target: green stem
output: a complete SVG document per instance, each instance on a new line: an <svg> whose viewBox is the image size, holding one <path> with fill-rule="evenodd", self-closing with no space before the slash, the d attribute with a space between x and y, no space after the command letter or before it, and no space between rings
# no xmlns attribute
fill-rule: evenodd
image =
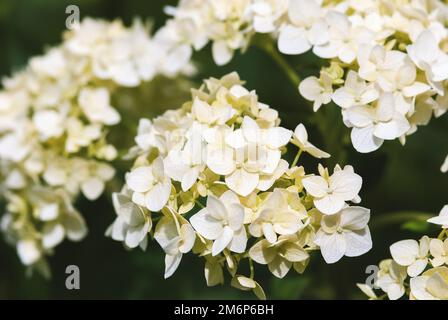
<svg viewBox="0 0 448 320"><path fill-rule="evenodd" d="M203 209L205 208L205 206L197 200L195 200L195 203L200 207Z"/></svg>
<svg viewBox="0 0 448 320"><path fill-rule="evenodd" d="M301 82L300 78L286 60L283 55L278 52L272 40L267 38L262 38L253 42L257 47L263 50L273 59L286 75L293 85L297 88Z"/></svg>
<svg viewBox="0 0 448 320"><path fill-rule="evenodd" d="M253 261L250 257L249 259L250 273L250 278L253 279L254 277L254 268Z"/></svg>
<svg viewBox="0 0 448 320"><path fill-rule="evenodd" d="M302 148L301 150L300 148L291 166L291 168L295 167L297 164L301 155L303 152Z"/></svg>
<svg viewBox="0 0 448 320"><path fill-rule="evenodd" d="M443 240L445 236L446 235L448 230L447 229L443 229L440 233L437 238L441 240Z"/></svg>

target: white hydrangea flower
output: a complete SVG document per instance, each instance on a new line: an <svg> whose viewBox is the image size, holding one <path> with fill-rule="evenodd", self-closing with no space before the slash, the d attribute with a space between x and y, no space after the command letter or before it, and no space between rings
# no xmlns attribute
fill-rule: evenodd
<svg viewBox="0 0 448 320"><path fill-rule="evenodd" d="M430 239L426 236L423 236L418 243L416 240L404 240L397 242L390 246L390 250L392 257L397 264L407 267L407 272L409 276L414 277L420 275L425 269L428 263L428 256L430 243Z"/></svg>
<svg viewBox="0 0 448 320"><path fill-rule="evenodd" d="M300 263L305 261L309 258L309 254L304 250L294 235L282 235L273 243L270 242L264 239L257 242L249 251L250 258L260 264L267 264L271 273L278 278L283 278L290 270L294 263Z"/></svg>
<svg viewBox="0 0 448 320"><path fill-rule="evenodd" d="M328 35L323 35L328 37L328 42L319 44L314 47L313 52L318 56L322 58L334 58L338 57L343 63L351 63L357 58L358 48L362 45L367 45L373 42L374 38L374 33L368 29L360 26L356 27L352 26L347 16L341 13L333 11L330 11L325 17L326 24L328 25Z"/></svg>
<svg viewBox="0 0 448 320"><path fill-rule="evenodd" d="M64 130L64 116L58 112L53 110L42 110L37 112L33 116L33 122L36 128L39 133L42 140L45 141L51 138L55 138L59 137L63 134Z"/></svg>
<svg viewBox="0 0 448 320"><path fill-rule="evenodd" d="M279 165L281 156L280 148L289 143L292 133L291 131L280 127L275 127L267 129L263 129L252 119L246 116L243 121L241 128L236 130L226 137L226 141L235 151L232 168L230 165L227 172L216 172L214 173L225 175L225 180L230 189L242 196L247 196L256 189L260 181L260 175L273 175Z"/></svg>
<svg viewBox="0 0 448 320"><path fill-rule="evenodd" d="M332 98L333 92L333 80L326 72L322 72L320 78L312 76L305 79L300 82L299 89L300 94L306 99L313 102L313 109L315 112L319 110L322 105L330 103Z"/></svg>
<svg viewBox="0 0 448 320"><path fill-rule="evenodd" d="M171 216L165 216L158 222L155 230L154 237L159 244L164 250L166 254L165 261L165 279L170 277L177 269L182 259L182 255L189 252L193 247L196 237L196 233L190 224L181 216L177 216L171 212Z"/></svg>
<svg viewBox="0 0 448 320"><path fill-rule="evenodd" d="M345 80L344 86L339 88L333 93L332 98L335 104L345 109L358 105L365 105L371 103L379 98L379 91L373 83L368 84L359 77L355 71L350 70Z"/></svg>
<svg viewBox="0 0 448 320"><path fill-rule="evenodd" d="M253 15L253 27L256 32L261 33L268 33L273 32L277 30L277 22L288 9L289 0L255 0L250 4L249 8Z"/></svg>
<svg viewBox="0 0 448 320"><path fill-rule="evenodd" d="M425 71L428 82L437 90L439 86L438 82L445 81L448 77L448 55L439 48L439 41L431 30L426 30L421 33L413 44L407 47L408 54L412 60L420 69Z"/></svg>
<svg viewBox="0 0 448 320"><path fill-rule="evenodd" d="M448 300L448 267L437 267L439 268L434 268L427 271L421 276L415 277L410 280L410 286L411 290L410 297L411 299L420 300Z"/></svg>
<svg viewBox="0 0 448 320"><path fill-rule="evenodd" d="M107 125L114 125L120 122L120 116L118 112L110 105L110 101L109 92L106 88L83 88L80 93L78 97L78 102L81 108L86 115L89 120L93 123L101 123Z"/></svg>
<svg viewBox="0 0 448 320"><path fill-rule="evenodd" d="M269 196L259 209L258 216L251 224L248 228L252 236L259 237L263 236L271 243L277 242L277 234L282 235L290 235L295 233L304 225L301 221L301 216L303 219L303 213L301 214L290 207L284 194L279 189L275 189Z"/></svg>
<svg viewBox="0 0 448 320"><path fill-rule="evenodd" d="M244 226L244 208L241 204L236 194L231 191L226 191L219 199L211 195L207 197L207 206L189 219L191 224L200 235L209 240L213 240L212 255L215 256L222 252L226 248L233 252L241 253L245 251L247 242L247 235Z"/></svg>
<svg viewBox="0 0 448 320"><path fill-rule="evenodd" d="M166 175L162 158L158 157L153 161L151 165L138 167L132 170L126 177L126 183L130 190L133 191L132 196L132 201L137 204L144 207L153 212L159 211L167 204L171 191L171 179Z"/></svg>
<svg viewBox="0 0 448 320"><path fill-rule="evenodd" d="M285 54L301 54L311 49L313 45L321 45L327 43L329 36L328 27L324 19L325 11L322 7L322 0L290 0L289 2L288 15L290 23L285 25L280 28L280 32L278 40L278 45L279 51Z"/></svg>
<svg viewBox="0 0 448 320"><path fill-rule="evenodd" d="M448 227L448 205L445 205L440 212L438 216L428 219L428 222L442 226L442 228L447 229Z"/></svg>
<svg viewBox="0 0 448 320"><path fill-rule="evenodd" d="M385 292L390 300L397 300L402 297L405 293L405 289L404 282L407 276L406 267L401 266L391 259L387 259L382 261L379 266L380 267L375 284L382 290Z"/></svg>
<svg viewBox="0 0 448 320"><path fill-rule="evenodd" d="M319 165L320 176L311 175L302 179L302 183L305 189L313 198L313 203L319 211L326 215L332 215L338 213L345 205L347 201L357 202L358 194L361 188L362 182L362 178L354 172L352 166L345 166L343 170L339 168L335 168L334 173L329 177L328 170Z"/></svg>
<svg viewBox="0 0 448 320"><path fill-rule="evenodd" d="M106 235L117 241L122 241L129 248L134 248L139 246L143 249L145 249L147 245L147 236L152 227L152 221L149 212L132 202L130 190L125 189L118 193L113 193L112 198L114 207L117 217L115 220L106 232Z"/></svg>
<svg viewBox="0 0 448 320"><path fill-rule="evenodd" d="M327 158L331 155L327 153L318 148L308 141L308 134L306 129L304 125L303 124L299 124L294 130L292 143L299 147L300 149L301 150L310 154L314 157L319 158Z"/></svg>
<svg viewBox="0 0 448 320"><path fill-rule="evenodd" d="M431 260L431 263L434 267L438 267L443 265L446 264L448 265L448 238L443 241L439 239L431 239L430 244L430 252L433 257Z"/></svg>
<svg viewBox="0 0 448 320"><path fill-rule="evenodd" d="M321 227L317 232L314 241L320 248L321 253L325 261L330 264L339 261L344 255L348 257L354 257L362 255L370 250L372 246L372 242L369 229L367 225L370 218L370 210L362 207L346 207L336 214L322 216Z"/></svg>
<svg viewBox="0 0 448 320"><path fill-rule="evenodd" d="M343 115L346 122L349 126L353 128L351 132L351 138L353 145L358 152L365 153L371 152L377 150L385 140L393 140L405 134L410 128L409 122L404 114L400 113L397 109L396 101L391 93L383 93L380 97L376 106L355 106L351 108L343 110Z"/></svg>

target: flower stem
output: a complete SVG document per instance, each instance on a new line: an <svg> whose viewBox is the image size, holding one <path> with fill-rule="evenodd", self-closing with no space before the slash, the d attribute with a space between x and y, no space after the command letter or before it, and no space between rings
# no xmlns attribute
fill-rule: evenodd
<svg viewBox="0 0 448 320"><path fill-rule="evenodd" d="M444 238L447 233L447 229L443 229L440 233L437 238L441 240L444 240Z"/></svg>
<svg viewBox="0 0 448 320"><path fill-rule="evenodd" d="M265 37L261 37L253 41L254 45L266 52L277 64L282 70L291 82L296 88L300 85L300 78L283 56L283 55L279 53L272 40Z"/></svg>
<svg viewBox="0 0 448 320"><path fill-rule="evenodd" d="M197 200L195 200L195 203L200 207L203 209L205 208L205 206Z"/></svg>
<svg viewBox="0 0 448 320"><path fill-rule="evenodd" d="M250 278L253 279L254 277L254 268L253 261L250 257L249 259L250 273Z"/></svg>
<svg viewBox="0 0 448 320"><path fill-rule="evenodd" d="M303 151L304 150L300 149L299 150L291 166L291 168L295 167L296 166Z"/></svg>

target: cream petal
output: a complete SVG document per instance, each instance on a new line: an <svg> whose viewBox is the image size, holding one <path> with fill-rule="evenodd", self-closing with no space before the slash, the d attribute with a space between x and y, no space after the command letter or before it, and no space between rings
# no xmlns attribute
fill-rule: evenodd
<svg viewBox="0 0 448 320"><path fill-rule="evenodd" d="M94 177L91 178L83 182L81 186L81 189L84 195L87 199L92 200L92 201L96 199L103 193L105 186L104 182L101 179Z"/></svg>
<svg viewBox="0 0 448 320"><path fill-rule="evenodd" d="M152 184L152 171L151 167L147 166L142 166L144 167L139 167L131 171L126 177L126 181L127 185L131 190L142 193L147 191L151 188Z"/></svg>
<svg viewBox="0 0 448 320"><path fill-rule="evenodd" d="M180 264L182 258L182 254L178 254L176 255L166 255L165 258L165 271L164 278L166 279L172 276L177 269Z"/></svg>
<svg viewBox="0 0 448 320"><path fill-rule="evenodd" d="M237 231L235 231L232 239L229 246L230 251L238 253L242 253L245 252L247 243L247 235L244 226Z"/></svg>
<svg viewBox="0 0 448 320"><path fill-rule="evenodd" d="M344 233L346 244L346 249L345 256L350 257L355 257L360 256L364 254L369 251L372 247L372 241L369 229L367 226L365 229L361 230L352 231Z"/></svg>
<svg viewBox="0 0 448 320"><path fill-rule="evenodd" d="M251 193L255 190L258 184L259 180L259 175L255 173L250 173L243 169L237 169L230 175L226 176L225 181L228 186L231 190L244 197L248 196Z"/></svg>
<svg viewBox="0 0 448 320"><path fill-rule="evenodd" d="M328 184L326 180L323 177L319 176L310 176L302 179L302 183L304 187L309 194L314 197L322 197L326 195L326 192L328 188Z"/></svg>
<svg viewBox="0 0 448 320"><path fill-rule="evenodd" d="M256 262L260 264L264 264L264 265L269 263L274 259L276 255L276 251L275 247L271 246L267 240L262 240L254 244L249 251L249 256Z"/></svg>
<svg viewBox="0 0 448 320"><path fill-rule="evenodd" d="M380 148L384 140L379 138L374 135L375 126L371 125L363 128L358 128L356 127L352 129L351 134L351 140L354 147L358 152L363 153L368 153L376 150Z"/></svg>
<svg viewBox="0 0 448 320"><path fill-rule="evenodd" d="M223 227L220 221L216 220L208 211L208 209L203 209L197 213L190 218L190 222L194 229L202 236L207 239L211 240L215 240L221 235L223 231Z"/></svg>
<svg viewBox="0 0 448 320"><path fill-rule="evenodd" d="M308 41L305 34L305 30L302 28L297 28L290 25L287 25L280 30L278 41L278 49L281 53L285 54L294 55L301 54L311 49L311 45Z"/></svg>
<svg viewBox="0 0 448 320"><path fill-rule="evenodd" d="M223 229L222 234L213 242L212 249L212 256L215 256L222 252L230 243L234 235L234 232L230 227L226 226Z"/></svg>
<svg viewBox="0 0 448 320"><path fill-rule="evenodd" d="M158 183L151 188L145 195L145 204L148 209L153 212L157 212L161 210L167 203L169 199L171 192L171 185L170 180L162 183Z"/></svg>
<svg viewBox="0 0 448 320"><path fill-rule="evenodd" d="M343 235L338 233L331 234L331 235L320 232L319 243L321 253L326 263L331 264L336 262L340 260L344 255L346 251L346 243L345 239Z"/></svg>
<svg viewBox="0 0 448 320"><path fill-rule="evenodd" d="M419 252L419 245L417 241L413 240L403 240L395 243L390 246L390 251L393 259L400 265L404 266L408 266L415 262L417 256Z"/></svg>
<svg viewBox="0 0 448 320"><path fill-rule="evenodd" d="M328 195L320 199L314 199L314 203L316 207L321 213L329 215L332 215L337 213L344 207L345 203L341 198L336 195Z"/></svg>
<svg viewBox="0 0 448 320"><path fill-rule="evenodd" d="M269 263L268 264L268 268L273 275L278 278L284 278L289 271L292 265L292 263L283 258L279 256L277 256L274 260Z"/></svg>

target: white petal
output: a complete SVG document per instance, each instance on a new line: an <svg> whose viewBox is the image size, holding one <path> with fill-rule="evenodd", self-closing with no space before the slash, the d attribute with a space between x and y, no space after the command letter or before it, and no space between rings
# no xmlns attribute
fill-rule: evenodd
<svg viewBox="0 0 448 320"><path fill-rule="evenodd" d="M400 265L404 266L408 266L412 264L415 260L419 252L419 245L417 241L413 240L404 240L397 242L390 246L390 251L393 259Z"/></svg>
<svg viewBox="0 0 448 320"><path fill-rule="evenodd" d="M375 128L373 125L362 128L353 128L351 132L351 140L354 147L358 152L363 153L368 153L377 150L383 143L383 139L378 138L373 135Z"/></svg>
<svg viewBox="0 0 448 320"><path fill-rule="evenodd" d="M197 213L190 218L190 222L194 229L201 235L205 238L211 240L217 239L223 232L223 228L220 222L214 218L209 214L207 209L203 209Z"/></svg>
<svg viewBox="0 0 448 320"><path fill-rule="evenodd" d="M351 230L360 230L366 227L369 221L370 217L370 210L365 208L356 206L351 206L353 207L348 207L343 209L341 213L341 220L340 224L344 229Z"/></svg>
<svg viewBox="0 0 448 320"><path fill-rule="evenodd" d="M279 36L278 43L278 48L280 52L284 54L288 54L292 55L301 54L307 51L311 48L311 45L306 38L305 34L305 30L301 28L296 28L290 25L287 25L281 29Z"/></svg>
<svg viewBox="0 0 448 320"><path fill-rule="evenodd" d="M196 234L194 230L190 224L186 223L184 223L181 227L180 237L182 238L182 243L179 247L179 251L182 253L186 253L190 251L193 247L195 242L196 236Z"/></svg>
<svg viewBox="0 0 448 320"><path fill-rule="evenodd" d="M192 168L186 172L182 179L181 186L183 191L185 192L189 190L196 182L198 178L199 174L199 171L197 167L193 167L195 168Z"/></svg>
<svg viewBox="0 0 448 320"><path fill-rule="evenodd" d="M419 259L415 261L415 262L408 266L407 271L408 275L411 277L415 277L420 275L425 269L427 265L428 261L426 258L424 259Z"/></svg>
<svg viewBox="0 0 448 320"><path fill-rule="evenodd" d="M165 258L165 271L164 278L166 279L172 276L177 269L180 263L182 258L182 254L178 254L176 255L166 255Z"/></svg>
<svg viewBox="0 0 448 320"><path fill-rule="evenodd" d="M340 260L344 255L346 251L346 244L344 236L338 233L336 233L329 235L319 230L320 235L318 236L320 249L322 255L325 261L329 264L334 263Z"/></svg>
<svg viewBox="0 0 448 320"><path fill-rule="evenodd" d="M230 243L229 247L230 251L238 253L242 253L246 250L247 240L247 236L246 231L244 227L243 227L239 229L240 230L234 232L234 235Z"/></svg>
<svg viewBox="0 0 448 320"><path fill-rule="evenodd" d="M348 257L355 257L360 256L364 254L369 251L372 247L372 241L369 229L367 226L365 229L344 233L346 244L346 250L345 255Z"/></svg>
<svg viewBox="0 0 448 320"><path fill-rule="evenodd" d="M94 200L98 198L102 193L104 190L105 185L103 181L95 177L93 177L82 183L81 188L83 193L86 198L90 200Z"/></svg>
<svg viewBox="0 0 448 320"><path fill-rule="evenodd" d="M311 76L301 81L300 85L299 86L299 91L302 96L306 99L310 101L314 101L318 99L321 95L323 90L318 78Z"/></svg>
<svg viewBox="0 0 448 320"><path fill-rule="evenodd" d="M277 240L277 236L271 223L265 223L267 222L263 223L262 222L262 226L263 234L268 242L272 243L272 244L276 242Z"/></svg>
<svg viewBox="0 0 448 320"><path fill-rule="evenodd" d="M155 184L152 189L145 195L145 204L148 209L153 212L157 212L161 210L167 203L169 199L171 191L171 184L169 181L167 182Z"/></svg>
<svg viewBox="0 0 448 320"><path fill-rule="evenodd" d="M333 190L333 195L337 196L344 200L348 201L354 199L358 194L361 188L362 184L362 178L358 175L352 172L348 172L347 170L343 170L335 172L330 178L328 183Z"/></svg>
<svg viewBox="0 0 448 320"><path fill-rule="evenodd" d="M314 203L316 207L321 213L329 215L332 215L337 213L344 207L345 203L341 198L335 195L328 195L320 199L314 199Z"/></svg>
<svg viewBox="0 0 448 320"><path fill-rule="evenodd" d="M286 145L290 141L292 134L293 133L289 130L281 127L274 127L276 128L272 128L268 129L267 139L266 144L271 148L277 149L282 147Z"/></svg>
<svg viewBox="0 0 448 320"><path fill-rule="evenodd" d="M50 249L55 247L63 241L65 235L65 231L63 226L60 224L48 224L44 227L43 231L42 242L43 247L47 249Z"/></svg>
<svg viewBox="0 0 448 320"><path fill-rule="evenodd" d="M226 64L232 59L233 55L233 50L227 45L226 41L214 41L212 47L212 52L213 58L216 64L220 66Z"/></svg>
<svg viewBox="0 0 448 320"><path fill-rule="evenodd" d="M226 176L225 181L229 188L238 194L244 197L248 196L251 193L255 190L258 184L259 180L259 175L255 173L250 173L243 169L237 169L230 175Z"/></svg>
<svg viewBox="0 0 448 320"><path fill-rule="evenodd" d="M326 192L328 188L328 184L326 180L323 177L319 176L310 176L303 179L302 183L307 192L314 197L322 197L326 195Z"/></svg>
<svg viewBox="0 0 448 320"><path fill-rule="evenodd" d="M212 195L209 195L207 199L207 211L214 219L219 220L227 220L228 216L228 211L227 213L226 207L221 199L219 199Z"/></svg>
<svg viewBox="0 0 448 320"><path fill-rule="evenodd" d="M266 240L262 240L254 244L249 251L249 256L255 261L260 264L267 264L271 262L275 257L276 255L276 251L275 247L271 246L270 245Z"/></svg>
<svg viewBox="0 0 448 320"><path fill-rule="evenodd" d="M212 248L212 256L215 256L222 252L229 244L234 236L234 232L230 227L226 226L223 230L222 234L214 241Z"/></svg>
<svg viewBox="0 0 448 320"><path fill-rule="evenodd" d="M275 259L268 264L268 267L271 273L278 278L282 278L286 276L286 275L289 271L292 265L292 263L283 258L279 256L278 255Z"/></svg>
<svg viewBox="0 0 448 320"><path fill-rule="evenodd" d="M152 171L151 167L146 166L144 167L140 167L133 170L126 176L126 182L129 188L134 191L139 192L144 192L148 191L152 184L151 178L152 176Z"/></svg>
<svg viewBox="0 0 448 320"><path fill-rule="evenodd" d="M387 140L393 140L401 136L407 132L410 128L410 123L403 117L398 118L387 122L379 123L375 125L375 129L373 133L376 138Z"/></svg>
<svg viewBox="0 0 448 320"><path fill-rule="evenodd" d="M339 106L343 108L349 108L355 105L355 96L349 91L344 87L338 89L333 93L332 98L333 102Z"/></svg>
<svg viewBox="0 0 448 320"><path fill-rule="evenodd" d="M17 245L17 252L21 261L24 265L31 265L38 261L41 257L42 254L35 241L31 240L20 240Z"/></svg>

